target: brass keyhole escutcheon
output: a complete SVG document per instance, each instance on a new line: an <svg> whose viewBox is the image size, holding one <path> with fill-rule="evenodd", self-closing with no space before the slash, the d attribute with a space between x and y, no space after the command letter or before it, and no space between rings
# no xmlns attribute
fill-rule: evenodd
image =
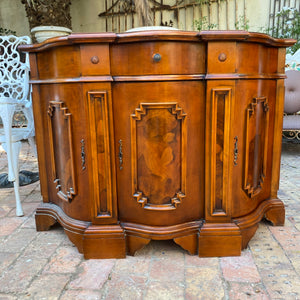
<svg viewBox="0 0 300 300"><path fill-rule="evenodd" d="M94 64L98 64L99 62L99 57L98 56L95 56L91 57L91 62Z"/></svg>
<svg viewBox="0 0 300 300"><path fill-rule="evenodd" d="M220 53L218 57L219 61L222 62L226 61L227 57L228 56L224 53Z"/></svg>

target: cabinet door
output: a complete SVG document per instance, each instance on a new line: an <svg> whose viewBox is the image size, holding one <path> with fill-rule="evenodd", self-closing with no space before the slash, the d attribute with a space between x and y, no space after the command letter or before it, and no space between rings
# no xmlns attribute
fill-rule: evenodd
<svg viewBox="0 0 300 300"><path fill-rule="evenodd" d="M261 202L270 197L271 189L271 170L273 145L274 113L276 93L275 81L243 80L237 82L228 80L229 81L208 81L207 86L206 154L206 221L211 222L227 222L234 218L249 214L256 209Z"/></svg>
<svg viewBox="0 0 300 300"><path fill-rule="evenodd" d="M39 154L44 156L40 158L40 167L47 176L42 176L41 184L43 192L43 197L47 192L47 202L52 202L61 207L66 214L72 218L86 221L90 221L90 213L89 206L86 201L89 197L88 177L87 166L83 160L83 155L87 134L85 109L83 101L78 101L82 96L81 86L73 84L63 83L61 84L44 84L39 87L39 92L35 96L35 110L38 130L37 143ZM44 101L37 101L38 97ZM42 116L37 114L37 110Z"/></svg>
<svg viewBox="0 0 300 300"><path fill-rule="evenodd" d="M204 199L204 90L202 82L151 82L149 83L116 83L113 88L113 103L115 130L115 139L117 163L117 180L119 219L124 222L131 222L149 225L173 225L203 218Z"/></svg>
<svg viewBox="0 0 300 300"><path fill-rule="evenodd" d="M274 130L274 122L276 98L276 80L244 80L236 83L236 104L234 116L235 131L234 136L238 137L236 164L233 169L233 195L234 199L240 199L235 204L232 213L234 217L239 217L249 213L255 210L261 202L271 197L272 164L273 156Z"/></svg>

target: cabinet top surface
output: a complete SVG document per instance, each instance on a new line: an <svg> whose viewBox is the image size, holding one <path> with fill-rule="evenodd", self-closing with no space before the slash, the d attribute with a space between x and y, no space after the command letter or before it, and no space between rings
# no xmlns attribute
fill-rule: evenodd
<svg viewBox="0 0 300 300"><path fill-rule="evenodd" d="M67 36L49 39L39 44L27 45L22 45L19 47L21 51L35 52L39 52L53 47L76 44L107 43L117 44L121 43L125 43L149 41L171 41L194 42L232 41L235 42L251 42L258 43L275 47L288 47L294 44L296 41L292 39L277 39L261 33L255 33L244 31L213 31L215 30L197 32L191 31L169 30L151 30L147 31L140 31L120 33L74 33Z"/></svg>

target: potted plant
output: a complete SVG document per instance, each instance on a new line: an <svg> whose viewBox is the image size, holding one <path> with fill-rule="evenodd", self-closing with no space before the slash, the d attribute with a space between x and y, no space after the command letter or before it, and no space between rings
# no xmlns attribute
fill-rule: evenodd
<svg viewBox="0 0 300 300"><path fill-rule="evenodd" d="M71 33L71 17L70 10L71 0L21 0L21 2L25 7L30 29L34 39L35 39L39 42L51 37L58 36L67 35Z"/></svg>

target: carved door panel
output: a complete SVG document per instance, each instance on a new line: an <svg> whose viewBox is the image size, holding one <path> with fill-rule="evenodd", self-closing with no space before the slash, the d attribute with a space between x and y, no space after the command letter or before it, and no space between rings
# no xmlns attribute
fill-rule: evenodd
<svg viewBox="0 0 300 300"><path fill-rule="evenodd" d="M276 94L275 81L262 81L254 80L248 82L248 89L245 93L240 92L246 90L243 86L245 82L240 82L236 97L241 100L236 102L237 106L235 109L234 120L235 126L234 128L235 134L238 138L237 151L237 163L233 169L233 186L238 187L233 189L233 196L241 200L238 207L234 206L233 216L238 217L256 208L261 201L270 197L271 189L271 176L272 152L274 123L273 114L275 107Z"/></svg>
<svg viewBox="0 0 300 300"><path fill-rule="evenodd" d="M122 221L153 225L170 225L199 219L203 218L204 174L204 124L201 126L201 119L204 115L203 85L199 83L162 83L116 84L113 93L114 103L116 156L118 157L117 168L119 217ZM188 102L197 93L199 101L192 103Z"/></svg>
<svg viewBox="0 0 300 300"><path fill-rule="evenodd" d="M86 148L86 135L87 131L86 124L84 103L77 101L81 96L82 91L80 87L64 83L62 84L57 84L54 89L51 85L42 85L40 88L40 97L45 100L40 102L41 108L41 112L46 115L42 122L38 123L44 130L44 145L38 144L40 154L44 152L47 177L47 193L51 201L62 207L67 215L73 218L84 218L84 220L89 220L90 216L89 208L85 199L89 196L88 181L88 174L87 165L85 160ZM45 183L43 179L41 182L43 192L45 192Z"/></svg>

